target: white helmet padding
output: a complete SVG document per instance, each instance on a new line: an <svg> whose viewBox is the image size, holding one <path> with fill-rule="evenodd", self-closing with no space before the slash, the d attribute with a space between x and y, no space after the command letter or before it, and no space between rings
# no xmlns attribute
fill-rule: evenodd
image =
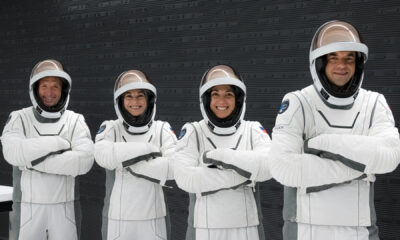
<svg viewBox="0 0 400 240"><path fill-rule="evenodd" d="M311 44L309 58L310 56L310 69L314 84L314 86L325 103L332 107L343 108L351 107L355 99L362 84L364 73L364 65L368 57L368 47L361 42L359 34L353 26L345 22L336 20L325 23L316 31ZM345 86L339 87L330 82L326 75L325 70L327 63L327 54L340 51L352 51L356 52L356 61L355 72L352 78Z"/></svg>
<svg viewBox="0 0 400 240"><path fill-rule="evenodd" d="M128 132L135 134L141 134L147 132L151 126L153 122L155 116L156 110L156 100L157 94L156 89L149 81L143 72L136 70L131 70L121 73L115 82L114 91L114 107L117 115L119 119L123 121L124 126ZM125 109L123 100L124 96L124 93L130 90L134 90L137 89L143 90L146 98L147 107L143 114L139 116L133 116Z"/></svg>
<svg viewBox="0 0 400 240"><path fill-rule="evenodd" d="M200 86L199 99L200 97L200 107L202 115L208 126L212 132L218 135L229 135L235 133L244 117L246 106L246 87L239 75L234 69L226 65L218 65L206 71L201 81ZM219 85L228 85L232 86L235 96L235 108L229 116L223 119L217 117L212 111L210 107L211 99L211 91L213 87Z"/></svg>
<svg viewBox="0 0 400 240"><path fill-rule="evenodd" d="M36 64L31 73L29 87L29 92L31 101L36 112L41 116L48 119L56 119L60 118L66 109L68 105L69 101L69 96L72 83L71 78L68 73L65 72L61 64L55 60L49 59L40 62ZM38 94L38 89L40 80L45 77L59 77L62 82L62 90L61 97L58 103L54 106L49 107L43 104L41 99Z"/></svg>

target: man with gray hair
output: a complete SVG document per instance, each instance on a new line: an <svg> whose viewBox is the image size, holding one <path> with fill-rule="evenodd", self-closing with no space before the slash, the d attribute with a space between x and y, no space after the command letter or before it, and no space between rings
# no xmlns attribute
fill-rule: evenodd
<svg viewBox="0 0 400 240"><path fill-rule="evenodd" d="M61 239L70 240L79 238L80 216L78 183L74 180L76 176L87 173L92 166L94 160L93 155L93 144L89 130L82 115L66 110L69 102L69 95L71 87L71 78L64 70L61 64L55 60L45 60L36 64L32 71L29 87L30 98L33 106L12 112L4 128L1 140L3 147L3 153L5 160L13 166L13 210L11 214L10 239L49 239L54 240Z"/></svg>

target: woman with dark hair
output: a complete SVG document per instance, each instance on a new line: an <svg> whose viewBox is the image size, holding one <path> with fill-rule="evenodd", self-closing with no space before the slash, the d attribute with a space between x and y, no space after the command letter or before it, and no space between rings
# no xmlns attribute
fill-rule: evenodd
<svg viewBox="0 0 400 240"><path fill-rule="evenodd" d="M200 87L200 106L203 120L185 124L181 131L174 160L175 181L179 187L189 193L190 199L188 226L186 239L206 240L241 240L245 239L252 240L265 239L262 224L262 218L256 182L270 179L266 161L259 158L245 157L249 152L267 152L270 144L270 138L259 122L247 121L243 120L246 106L246 88L242 80L234 69L225 65L219 65L210 69L204 74Z"/></svg>
<svg viewBox="0 0 400 240"><path fill-rule="evenodd" d="M167 225L167 209L162 188L167 180L174 178L169 157L175 150L176 137L172 131L170 125L166 122L155 120L157 90L140 70L130 70L121 74L116 81L114 89L114 104L118 119L104 122L97 133L94 154L97 163L106 169L106 194L104 202L102 234L104 240L109 239L169 239Z"/></svg>

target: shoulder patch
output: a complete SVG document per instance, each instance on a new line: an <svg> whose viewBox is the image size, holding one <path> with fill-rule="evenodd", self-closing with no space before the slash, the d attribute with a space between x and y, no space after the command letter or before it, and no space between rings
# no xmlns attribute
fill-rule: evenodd
<svg viewBox="0 0 400 240"><path fill-rule="evenodd" d="M290 102L288 99L286 100L284 100L281 105L279 110L278 114L282 114L283 113L288 109Z"/></svg>
<svg viewBox="0 0 400 240"><path fill-rule="evenodd" d="M103 132L106 128L106 124L104 124L100 126L97 132L97 134L99 134Z"/></svg>
<svg viewBox="0 0 400 240"><path fill-rule="evenodd" d="M175 135L175 133L172 127L170 127L170 131Z"/></svg>
<svg viewBox="0 0 400 240"><path fill-rule="evenodd" d="M259 126L260 130L266 134L268 134L266 130L261 126Z"/></svg>
<svg viewBox="0 0 400 240"><path fill-rule="evenodd" d="M179 137L178 135L178 140L182 139L185 135L187 131L186 128L183 128L180 132Z"/></svg>

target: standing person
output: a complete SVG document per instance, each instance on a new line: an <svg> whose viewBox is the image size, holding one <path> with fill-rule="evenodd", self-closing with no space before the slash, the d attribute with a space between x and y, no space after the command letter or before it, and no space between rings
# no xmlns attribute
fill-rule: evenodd
<svg viewBox="0 0 400 240"><path fill-rule="evenodd" d="M379 240L374 203L374 187L375 175L391 172L396 168L400 160L400 144L398 131L395 127L392 113L383 95L361 88L364 74L364 68L368 55L368 48L362 42L356 29L348 23L340 21L332 21L324 24L317 30L312 41L310 51L310 69L314 84L299 91L289 93L284 96L272 135L273 143L270 161L270 170L274 178L284 185L283 236L284 240L309 240L313 239L336 240Z"/></svg>
<svg viewBox="0 0 400 240"><path fill-rule="evenodd" d="M68 105L71 86L71 78L63 69L62 65L57 60L45 60L36 64L32 71L29 90L31 102L33 106L12 112L5 126L1 139L3 147L3 153L5 160L13 166L13 210L10 221L10 239L47 239L54 240L63 239L67 240L79 238L80 230L80 213L78 183L75 179L76 176L87 173L93 165L93 144L89 130L82 115L66 110Z"/></svg>
<svg viewBox="0 0 400 240"><path fill-rule="evenodd" d="M168 122L155 120L157 94L156 89L149 81L143 72L136 70L131 70L122 73L116 80L114 90L114 106L118 119L103 122L96 137L95 150L95 158L97 163L106 169L106 194L104 202L102 232L103 239L142 239L155 240L170 239L167 229L167 210L162 187L165 185L166 180L173 179L173 171L170 157L175 151L176 138Z"/></svg>
<svg viewBox="0 0 400 240"><path fill-rule="evenodd" d="M185 124L181 131L177 145L177 151L174 157L175 180L180 188L189 193L190 200L187 235L186 240L252 240L265 239L262 223L262 217L259 199L259 193L255 183L259 181L264 181L271 178L268 171L264 171L261 175L258 170L263 163L260 159L247 158L246 152L267 152L270 144L270 138L259 122L247 121L243 120L246 106L246 88L240 77L231 67L224 65L218 65L207 71L202 78L200 86L200 106L203 120ZM242 156L237 159L233 155Z"/></svg>

